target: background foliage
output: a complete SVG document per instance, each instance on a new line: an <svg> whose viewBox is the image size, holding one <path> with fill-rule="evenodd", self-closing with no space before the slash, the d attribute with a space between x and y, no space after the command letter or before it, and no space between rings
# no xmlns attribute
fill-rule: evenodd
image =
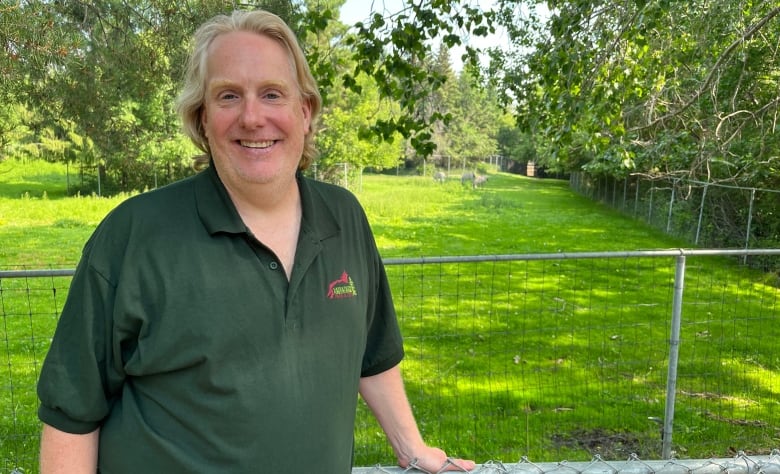
<svg viewBox="0 0 780 474"><path fill-rule="evenodd" d="M508 30L516 48L509 52L494 50L492 69L508 99L517 104L516 115L522 130L533 136L539 158L546 166L618 177L634 174L681 177L698 180L778 189L779 144L778 109L780 102L780 8L777 2L746 0L696 0L684 2L665 0L640 0L628 2L608 0L548 1L549 13L543 20L532 10L521 11L520 2L499 0L501 21Z"/></svg>
<svg viewBox="0 0 780 474"><path fill-rule="evenodd" d="M326 177L329 169L345 162L353 169L394 167L406 160L413 169L434 149L427 125L457 115L465 123L471 114L438 108L429 114L431 92L444 86L444 76L434 68L431 38L444 34L444 45L461 43L456 28L487 31L481 10L444 3L408 5L388 19L378 15L351 27L338 21L338 12L345 0L236 2L216 0L201 2L173 2L169 0L23 1L2 0L0 38L4 53L0 59L0 99L9 106L0 113L0 159L32 157L75 164L93 177L80 192L94 191L99 173L104 193L142 189L153 179L156 185L171 181L189 172L188 158L197 153L180 132L173 108L188 50L188 39L199 24L216 14L238 9L263 8L279 14L296 30L325 96L324 129L319 140L323 156L318 164ZM494 151L498 125L492 122L469 128L482 150ZM451 107L458 107L457 98L472 95L450 83ZM493 116L502 113L497 101L491 102ZM466 159L476 159L473 147Z"/></svg>
<svg viewBox="0 0 780 474"><path fill-rule="evenodd" d="M287 20L299 36L325 97L324 128L318 140L323 154L317 164L318 178L336 180L344 168L355 174L366 168L434 173L433 164L448 171L474 169L479 161L501 154L505 169L524 170L526 161L555 173L584 172L594 179L637 176L775 190L780 188L780 4L763 0L633 0L494 0L486 10L475 1L407 0L391 11L378 1L371 16L350 26L338 19L344 0L299 0L175 2L171 0L80 1L0 0L0 101L0 158L39 158L71 164L81 175L70 192L123 193L169 182L189 173L189 157L196 153L180 133L172 110L191 33L206 18L238 8L268 8ZM770 240L780 241L780 218L772 210L761 215ZM740 209L738 203L722 201L712 207L719 209ZM487 37L491 47L477 49L474 40Z"/></svg>

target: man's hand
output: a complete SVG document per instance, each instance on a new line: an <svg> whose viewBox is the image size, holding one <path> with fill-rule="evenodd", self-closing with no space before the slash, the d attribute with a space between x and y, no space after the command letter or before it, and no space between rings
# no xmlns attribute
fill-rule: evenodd
<svg viewBox="0 0 780 474"><path fill-rule="evenodd" d="M425 473L438 473L450 471L461 472L469 472L476 467L474 461L448 457L444 451L438 448L430 447L426 446L418 456L406 462L403 461L399 464L404 468L413 468Z"/></svg>
<svg viewBox="0 0 780 474"><path fill-rule="evenodd" d="M474 461L449 458L443 450L428 446L421 437L404 389L399 367L395 367L374 376L360 378L360 393L384 430L392 446L401 468L414 468L425 473L437 473L449 471L467 472L475 468Z"/></svg>

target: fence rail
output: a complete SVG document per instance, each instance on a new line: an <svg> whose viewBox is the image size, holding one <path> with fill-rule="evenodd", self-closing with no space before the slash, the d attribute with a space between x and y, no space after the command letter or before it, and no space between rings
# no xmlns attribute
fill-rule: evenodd
<svg viewBox="0 0 780 474"><path fill-rule="evenodd" d="M476 472L516 472L585 471L568 463L538 470L540 463L566 459L603 468L619 459L635 459L629 468L656 473L648 459L723 459L742 450L752 457L770 453L780 442L780 275L744 266L745 259L769 259L778 268L780 249L673 249L665 250L406 258L385 260L408 355L402 364L408 392L425 439L454 454L482 461ZM20 267L0 269L0 472L36 472L39 427L35 383L73 273L71 269L32 269ZM361 403L356 424L356 466L355 472L393 472L394 458L376 422ZM502 464L495 459L525 459L516 465ZM780 472L774 459L762 472Z"/></svg>

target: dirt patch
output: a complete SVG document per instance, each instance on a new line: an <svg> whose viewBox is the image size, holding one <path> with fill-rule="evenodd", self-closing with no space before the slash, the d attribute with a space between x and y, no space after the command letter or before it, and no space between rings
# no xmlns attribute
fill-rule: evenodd
<svg viewBox="0 0 780 474"><path fill-rule="evenodd" d="M605 460L625 460L632 454L637 454L640 458L651 453L648 440L641 439L635 434L623 432L611 432L602 429L576 430L570 433L560 434L555 434L550 438L556 448L582 449L587 451L592 456L598 455Z"/></svg>

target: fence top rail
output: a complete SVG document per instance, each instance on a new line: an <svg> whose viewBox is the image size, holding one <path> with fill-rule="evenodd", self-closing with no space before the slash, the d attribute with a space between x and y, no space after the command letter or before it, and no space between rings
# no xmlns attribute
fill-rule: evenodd
<svg viewBox="0 0 780 474"><path fill-rule="evenodd" d="M736 256L759 255L780 255L780 249L680 249L647 250L627 251L536 253L528 254L512 254L465 256L418 257L402 258L387 258L383 260L385 265L418 264L451 263L508 261L527 260L555 260L578 259L611 258L667 257L690 256Z"/></svg>
<svg viewBox="0 0 780 474"><path fill-rule="evenodd" d="M706 256L736 256L759 255L780 255L780 248L776 249L688 249L681 248L677 249L591 252L568 252L484 255L461 256L446 256L391 258L383 258L384 265L424 264L465 263L515 261L584 259L613 258L665 257ZM73 276L75 269L15 269L13 270L0 270L0 279L9 278L66 277Z"/></svg>
<svg viewBox="0 0 780 474"><path fill-rule="evenodd" d="M75 269L29 269L27 270L0 270L0 280L4 278L25 278L48 277L70 277L75 273Z"/></svg>

